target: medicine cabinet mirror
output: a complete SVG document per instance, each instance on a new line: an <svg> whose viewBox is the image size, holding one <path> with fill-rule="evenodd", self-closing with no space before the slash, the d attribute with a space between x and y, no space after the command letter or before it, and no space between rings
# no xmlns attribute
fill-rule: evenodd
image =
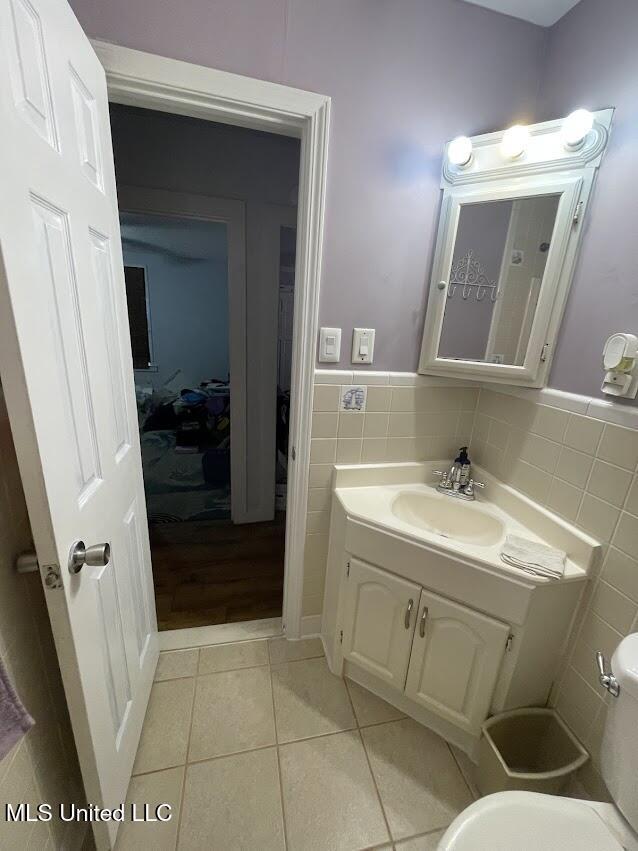
<svg viewBox="0 0 638 851"><path fill-rule="evenodd" d="M591 129L578 147L565 145L562 120L527 127L525 149L515 160L504 156L503 132L465 140L471 158L464 166L453 166L447 148L442 177L443 196L424 333L419 372L540 387L545 384L575 264L582 225L597 168L607 142L613 109L593 113Z"/></svg>

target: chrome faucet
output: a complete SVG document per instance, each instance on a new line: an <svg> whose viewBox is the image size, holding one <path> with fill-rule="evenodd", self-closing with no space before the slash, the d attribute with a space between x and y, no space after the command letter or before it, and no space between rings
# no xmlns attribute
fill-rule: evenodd
<svg viewBox="0 0 638 851"><path fill-rule="evenodd" d="M440 481L436 489L449 496L467 500L475 500L475 488L484 488L485 484L474 480L471 475L471 463L467 453L467 447L461 447L458 455L449 471L434 471L435 475L440 476Z"/></svg>

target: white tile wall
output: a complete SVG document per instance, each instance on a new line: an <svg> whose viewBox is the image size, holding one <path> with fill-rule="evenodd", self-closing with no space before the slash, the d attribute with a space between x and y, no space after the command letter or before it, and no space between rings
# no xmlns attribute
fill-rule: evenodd
<svg viewBox="0 0 638 851"><path fill-rule="evenodd" d="M314 461L311 465L305 562L304 615L321 612L325 568L332 465L328 458L347 457L351 463L449 458L461 443L469 443L472 460L605 543L605 556L598 574L593 576L577 621L561 677L551 699L590 751L597 766L605 714L605 693L598 687L593 653L600 648L609 658L623 635L638 630L638 432L634 410L553 391L526 391L508 387L499 392L406 373L374 373L374 385L369 387L365 414L338 414L338 384L365 382L365 372L317 372L312 436ZM339 422L344 417L359 417L354 424Z"/></svg>
<svg viewBox="0 0 638 851"><path fill-rule="evenodd" d="M0 799L3 809L6 802L49 802L54 805L59 801L83 803L84 794L44 597L38 574L17 575L13 566L17 555L32 548L30 528L3 398L0 389L0 655L20 696L37 723L0 763ZM3 812L0 818L0 848L79 848L83 840L86 825L53 820L48 823L7 823Z"/></svg>
<svg viewBox="0 0 638 851"><path fill-rule="evenodd" d="M592 753L593 761L597 765L605 714L605 693L598 685L593 651L601 649L609 659L621 637L638 628L638 430L484 388L480 393L470 447L472 460L601 540L605 545L605 556L599 574L592 578L568 654L563 674L554 691L553 699L564 718ZM603 412L602 407L587 407L586 411Z"/></svg>
<svg viewBox="0 0 638 851"><path fill-rule="evenodd" d="M330 487L333 465L447 458L470 437L479 390L456 383L452 386L445 386L440 379L430 379L405 373L356 372L335 371L319 371L316 376L312 425L311 458L304 571L303 615L313 615L321 612L327 550L330 509ZM366 410L362 413L338 412L340 385L367 384Z"/></svg>

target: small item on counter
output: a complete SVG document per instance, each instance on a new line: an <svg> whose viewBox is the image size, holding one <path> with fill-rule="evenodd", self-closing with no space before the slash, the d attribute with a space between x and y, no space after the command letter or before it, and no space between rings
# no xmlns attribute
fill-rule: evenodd
<svg viewBox="0 0 638 851"><path fill-rule="evenodd" d="M565 552L538 542L533 541L514 535L507 535L501 553L501 559L507 564L532 574L550 579L560 579L564 575L566 556Z"/></svg>

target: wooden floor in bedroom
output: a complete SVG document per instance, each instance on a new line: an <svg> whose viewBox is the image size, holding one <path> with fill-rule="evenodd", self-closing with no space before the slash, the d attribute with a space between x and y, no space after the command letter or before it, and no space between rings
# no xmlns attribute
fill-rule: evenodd
<svg viewBox="0 0 638 851"><path fill-rule="evenodd" d="M160 631L282 616L284 566L285 514L281 513L271 522L238 525L217 521L188 521L154 525L150 527L151 546L158 624Z"/></svg>

